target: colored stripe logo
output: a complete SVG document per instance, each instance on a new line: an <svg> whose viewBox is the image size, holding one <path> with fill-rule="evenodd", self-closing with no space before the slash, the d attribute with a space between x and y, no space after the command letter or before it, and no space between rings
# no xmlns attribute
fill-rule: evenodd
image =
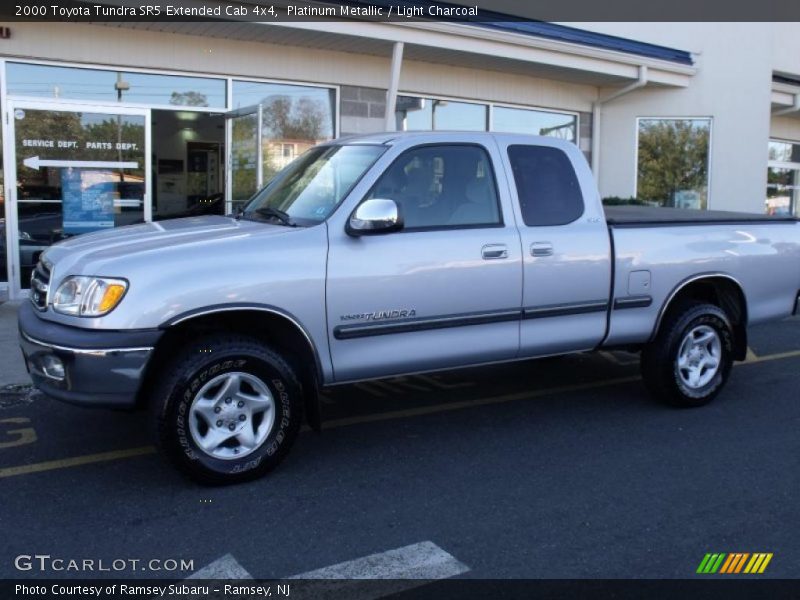
<svg viewBox="0 0 800 600"><path fill-rule="evenodd" d="M773 553L706 553L695 573L702 574L762 574L766 569L773 556Z"/></svg>

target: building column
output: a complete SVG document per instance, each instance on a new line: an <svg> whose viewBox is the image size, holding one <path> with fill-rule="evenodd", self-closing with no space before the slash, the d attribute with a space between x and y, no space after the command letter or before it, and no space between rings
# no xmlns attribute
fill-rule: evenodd
<svg viewBox="0 0 800 600"><path fill-rule="evenodd" d="M385 110L384 126L386 131L394 131L396 128L395 109L403 56L404 42L395 42L393 47L389 88L387 92L387 100Z"/></svg>

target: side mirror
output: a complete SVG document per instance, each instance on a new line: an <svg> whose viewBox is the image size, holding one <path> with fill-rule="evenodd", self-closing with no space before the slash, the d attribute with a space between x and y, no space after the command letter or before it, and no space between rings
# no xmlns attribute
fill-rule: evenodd
<svg viewBox="0 0 800 600"><path fill-rule="evenodd" d="M373 198L365 201L357 207L351 215L346 227L346 233L351 236L374 235L397 231L403 228L403 221L398 205L394 200Z"/></svg>

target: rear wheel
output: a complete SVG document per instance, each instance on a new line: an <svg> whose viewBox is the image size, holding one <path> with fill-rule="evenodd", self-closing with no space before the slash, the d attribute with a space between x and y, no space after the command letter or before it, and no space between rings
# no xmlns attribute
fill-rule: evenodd
<svg viewBox="0 0 800 600"><path fill-rule="evenodd" d="M647 345L642 352L641 367L642 375L646 385L652 394L666 403L680 407L697 407L707 404L721 391L729 376L733 361L733 331L726 313L714 304L688 303L670 311L654 341Z"/></svg>
<svg viewBox="0 0 800 600"><path fill-rule="evenodd" d="M202 483L223 484L255 479L274 468L285 456L297 435L302 419L302 392L297 375L287 361L277 352L255 339L240 336L216 335L199 340L191 345L164 370L153 401L153 410L159 445L166 455L186 474Z"/></svg>

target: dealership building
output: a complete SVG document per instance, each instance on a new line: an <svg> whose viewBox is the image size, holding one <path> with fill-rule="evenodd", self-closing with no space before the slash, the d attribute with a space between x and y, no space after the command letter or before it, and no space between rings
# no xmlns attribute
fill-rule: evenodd
<svg viewBox="0 0 800 600"><path fill-rule="evenodd" d="M3 249L0 288L13 299L25 295L32 266L47 246L68 236L134 223L181 216L232 212L277 171L310 146L331 138L389 129L488 130L555 136L571 141L583 151L597 177L601 195L609 201L750 212L797 213L800 154L800 25L789 23L616 23L472 22L320 20L301 22L208 22L11 23L0 30L0 104L2 108Z"/></svg>

